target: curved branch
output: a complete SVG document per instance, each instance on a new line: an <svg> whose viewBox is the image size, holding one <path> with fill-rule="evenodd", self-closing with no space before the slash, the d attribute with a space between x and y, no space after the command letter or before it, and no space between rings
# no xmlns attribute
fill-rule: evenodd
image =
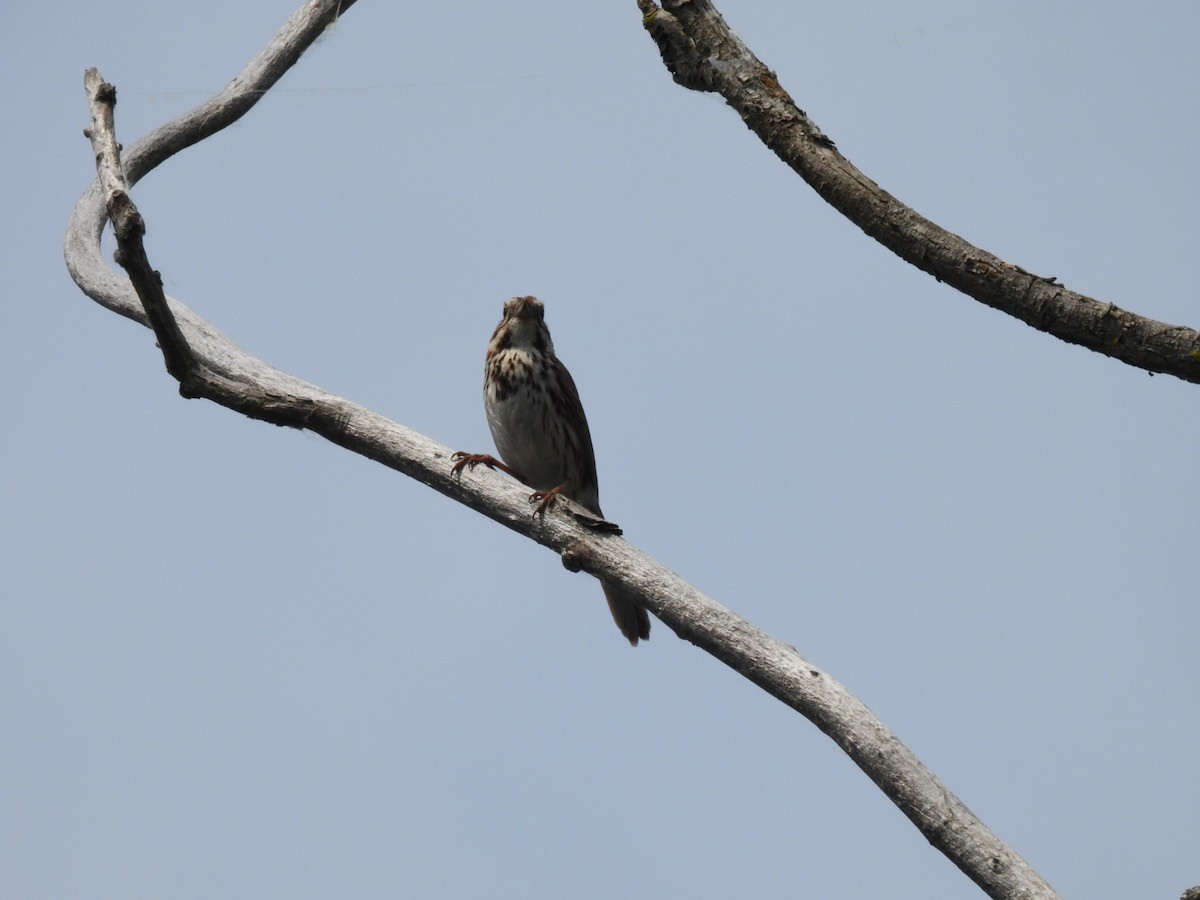
<svg viewBox="0 0 1200 900"><path fill-rule="evenodd" d="M798 653L707 596L615 534L588 527L556 508L542 520L530 517L526 488L488 471L464 480L452 475L449 448L369 410L273 368L246 353L181 303L166 297L141 245L142 221L129 195L112 126L113 89L91 70L85 80L93 110L92 137L99 176L80 201L71 218L66 243L67 266L83 291L114 312L154 327L170 369L185 396L203 397L253 418L311 430L338 445L400 471L560 554L564 566L619 584L677 634L712 655L801 714L830 736L942 852L994 897L1045 898L1057 896L1037 874L967 809L860 700ZM133 147L124 170L131 182L171 155L236 120L294 61L347 1L314 0L297 13L267 49L223 92L194 111L151 133ZM110 213L126 278L106 266L101 258L99 238Z"/></svg>
<svg viewBox="0 0 1200 900"><path fill-rule="evenodd" d="M644 26L659 47L664 63L677 83L691 90L718 92L765 144L839 212L902 259L985 304L1006 313L1039 330L1154 373L1161 372L1200 384L1200 331L1155 321L1067 289L1053 278L1039 277L1003 260L931 222L886 192L847 160L778 83L776 77L729 28L710 0L663 0L662 9L650 0L638 0Z"/></svg>
<svg viewBox="0 0 1200 900"><path fill-rule="evenodd" d="M252 60L224 89L197 107L140 138L124 155L124 170L130 187L169 157L238 121L299 59L302 54L356 0L310 0L298 9L262 52ZM93 182L75 207L70 218L64 244L65 262L72 278L85 294L114 312L148 325L143 309L126 281L109 268L101 256L99 239L106 221L99 179ZM181 306L175 308L177 315L182 313L209 336L227 344L227 339Z"/></svg>

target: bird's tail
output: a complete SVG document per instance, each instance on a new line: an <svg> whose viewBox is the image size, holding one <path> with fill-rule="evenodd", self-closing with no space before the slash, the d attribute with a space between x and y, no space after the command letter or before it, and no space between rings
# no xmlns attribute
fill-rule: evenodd
<svg viewBox="0 0 1200 900"><path fill-rule="evenodd" d="M650 631L650 622L648 612L636 603L618 585L602 581L601 583L613 618L621 632L633 646L637 646L639 640L648 640Z"/></svg>

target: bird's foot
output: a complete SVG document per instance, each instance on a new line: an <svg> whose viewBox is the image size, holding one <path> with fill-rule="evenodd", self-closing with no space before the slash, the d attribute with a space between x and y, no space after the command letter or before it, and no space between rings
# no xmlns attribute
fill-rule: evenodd
<svg viewBox="0 0 1200 900"><path fill-rule="evenodd" d="M554 504L558 497L568 485L570 482L564 481L563 483L548 491L535 491L529 497L529 503L537 502L537 506L533 513L533 517L544 516L545 511Z"/></svg>
<svg viewBox="0 0 1200 900"><path fill-rule="evenodd" d="M460 451L450 455L455 462L451 470L451 474L460 474L464 467L473 470L476 466L481 464L493 469L499 469L518 479L522 480L520 475L504 463L489 454L477 453L468 453Z"/></svg>

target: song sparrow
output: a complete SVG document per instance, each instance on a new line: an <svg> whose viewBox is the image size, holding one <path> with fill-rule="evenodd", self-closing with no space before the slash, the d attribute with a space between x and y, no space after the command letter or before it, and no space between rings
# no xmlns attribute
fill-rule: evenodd
<svg viewBox="0 0 1200 900"><path fill-rule="evenodd" d="M530 499L540 501L534 514L543 513L560 493L601 518L594 453L587 422L573 378L555 354L550 334L545 324L543 303L531 296L510 298L504 305L503 318L493 334L487 350L484 386L485 408L492 436L503 463L486 454L455 454L454 472L480 464L502 469L536 490ZM615 623L633 646L649 637L649 615L616 585L601 581Z"/></svg>

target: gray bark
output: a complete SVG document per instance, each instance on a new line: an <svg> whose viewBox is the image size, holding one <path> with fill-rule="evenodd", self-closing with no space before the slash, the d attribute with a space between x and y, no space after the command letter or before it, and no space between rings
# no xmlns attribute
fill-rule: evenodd
<svg viewBox="0 0 1200 900"><path fill-rule="evenodd" d="M762 142L843 215L902 259L981 302L1056 337L1154 373L1165 373L1200 384L1200 332L1188 327L1157 322L1068 289L1051 277L1037 276L978 247L935 224L896 199L850 163L780 85L774 72L761 62L729 27L709 0L664 0L661 8L649 0L638 0L644 26L657 44L665 64L677 83L691 90L718 92Z"/></svg>

